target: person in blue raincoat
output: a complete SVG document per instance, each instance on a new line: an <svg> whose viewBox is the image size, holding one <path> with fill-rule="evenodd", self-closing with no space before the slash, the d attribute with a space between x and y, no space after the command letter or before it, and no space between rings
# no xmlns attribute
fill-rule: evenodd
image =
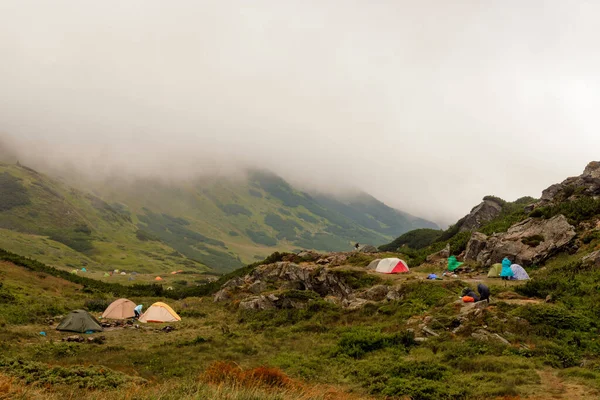
<svg viewBox="0 0 600 400"><path fill-rule="evenodd" d="M502 261L502 267L501 271L500 276L503 280L510 280L513 276L513 272L511 268L511 261L507 258L505 257Z"/></svg>

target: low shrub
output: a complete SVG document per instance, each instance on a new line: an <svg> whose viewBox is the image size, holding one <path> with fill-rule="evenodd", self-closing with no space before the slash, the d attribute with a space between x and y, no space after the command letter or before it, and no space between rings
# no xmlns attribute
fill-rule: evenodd
<svg viewBox="0 0 600 400"><path fill-rule="evenodd" d="M103 312L109 306L111 302L109 300L105 299L89 299L85 301L84 306L88 311L97 312Z"/></svg>
<svg viewBox="0 0 600 400"><path fill-rule="evenodd" d="M244 370L237 365L230 362L218 361L213 363L200 375L200 380L206 383L219 385L224 384L229 384L248 388L257 387L283 388L292 386L292 381L280 369L271 367L261 366L252 369Z"/></svg>
<svg viewBox="0 0 600 400"><path fill-rule="evenodd" d="M391 347L399 348L405 350L415 345L414 336L413 332L405 331L394 333L384 333L377 331L360 328L356 328L348 332L343 333L338 343L333 352L334 355L345 355L357 359L362 357L369 352Z"/></svg>

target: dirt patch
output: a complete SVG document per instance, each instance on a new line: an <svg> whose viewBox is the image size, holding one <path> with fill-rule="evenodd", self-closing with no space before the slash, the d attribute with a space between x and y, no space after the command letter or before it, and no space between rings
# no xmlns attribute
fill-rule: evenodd
<svg viewBox="0 0 600 400"><path fill-rule="evenodd" d="M536 390L537 393L530 396L524 397L524 399L533 400L563 399L566 400L585 400L597 398L599 394L597 390L572 382L566 382L557 376L555 371L549 370L538 370L538 374L541 380L541 390Z"/></svg>

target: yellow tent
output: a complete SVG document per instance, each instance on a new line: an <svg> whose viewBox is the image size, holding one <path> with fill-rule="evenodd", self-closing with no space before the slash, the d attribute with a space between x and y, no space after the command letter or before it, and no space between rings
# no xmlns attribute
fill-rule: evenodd
<svg viewBox="0 0 600 400"><path fill-rule="evenodd" d="M173 322L180 321L181 317L168 305L164 303L160 302L156 302L150 307L145 312L139 319L140 322L156 322L160 323L165 322Z"/></svg>

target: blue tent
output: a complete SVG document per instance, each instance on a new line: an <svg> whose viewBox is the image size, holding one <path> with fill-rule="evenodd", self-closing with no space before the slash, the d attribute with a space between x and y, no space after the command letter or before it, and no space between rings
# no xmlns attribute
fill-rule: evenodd
<svg viewBox="0 0 600 400"><path fill-rule="evenodd" d="M86 268L84 267L80 270L83 272L87 272Z"/></svg>

